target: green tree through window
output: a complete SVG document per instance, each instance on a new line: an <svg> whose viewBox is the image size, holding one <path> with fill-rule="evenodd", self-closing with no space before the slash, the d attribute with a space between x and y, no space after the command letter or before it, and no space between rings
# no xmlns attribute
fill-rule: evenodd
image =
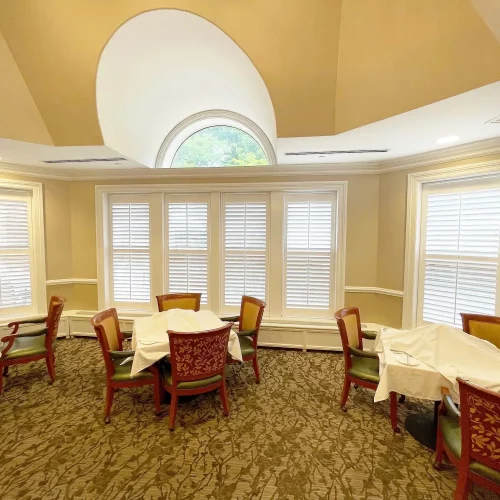
<svg viewBox="0 0 500 500"><path fill-rule="evenodd" d="M171 165L173 168L196 167L252 166L259 165L268 165L268 160L260 144L249 134L237 128L224 125L219 125L205 128L193 134L180 146L175 155Z"/></svg>

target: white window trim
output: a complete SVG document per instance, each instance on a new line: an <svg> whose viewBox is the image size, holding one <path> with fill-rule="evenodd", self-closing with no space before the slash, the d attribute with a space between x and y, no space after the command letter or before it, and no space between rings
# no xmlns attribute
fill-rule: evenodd
<svg viewBox="0 0 500 500"><path fill-rule="evenodd" d="M45 242L44 221L43 184L25 181L5 180L0 180L0 189L14 192L19 191L30 194L31 198L31 215L30 219L31 239L31 246L30 250L32 266L32 312L21 315L17 314L13 316L0 316L3 319L10 317L18 319L35 315L43 315L47 313L46 278Z"/></svg>
<svg viewBox="0 0 500 500"><path fill-rule="evenodd" d="M106 293L106 284L109 280L109 266L105 265L107 243L105 236L108 205L107 200L109 195L124 194L136 195L141 193L186 194L208 193L212 196L211 203L212 217L220 217L221 208L218 202L218 193L258 193L267 192L271 193L271 200L275 193L299 193L336 191L337 201L337 252L333 271L336 278L334 285L334 302L332 306L334 311L344 306L345 280L347 197L348 181L302 182L271 182L202 184L198 185L188 184L163 185L155 184L127 185L96 185L95 190L96 216L97 265L98 273L98 303L100 311L110 306ZM268 289L270 294L280 285L273 284L273 267L283 258L274 246L269 248L271 262ZM218 247L220 236L213 233L211 243L211 257L209 261L212 266L213 260L220 252ZM219 298L213 294L214 280L210 280L209 288L211 295L211 310L218 311L220 307ZM275 307L269 310L270 320L284 321L278 315L279 310ZM272 233L273 218L281 214L271 214L269 228ZM273 304L277 302L281 305L281 296ZM153 295L158 293L152 290ZM302 318L296 318L297 322Z"/></svg>
<svg viewBox="0 0 500 500"><path fill-rule="evenodd" d="M434 183L443 183L464 180L479 180L500 175L500 160L483 162L414 173L408 175L405 250L404 284L403 301L403 312L402 325L404 329L411 329L417 326L418 289L420 272L420 247L423 188L425 184Z"/></svg>

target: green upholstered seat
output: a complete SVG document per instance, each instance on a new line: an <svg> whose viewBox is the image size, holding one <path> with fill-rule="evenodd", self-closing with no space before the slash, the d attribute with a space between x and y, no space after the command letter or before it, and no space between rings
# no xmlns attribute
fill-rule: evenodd
<svg viewBox="0 0 500 500"><path fill-rule="evenodd" d="M183 381L178 383L177 388L182 390L183 389L187 390L205 387L218 382L222 380L222 375L216 375L215 376L200 380L190 381ZM170 364L164 364L162 367L162 376L163 380L168 386L172 386L172 377Z"/></svg>
<svg viewBox="0 0 500 500"><path fill-rule="evenodd" d="M456 458L459 459L461 455L461 431L458 420L451 416L446 416L442 415L440 419L442 434L447 447ZM470 462L470 469L471 471L500 484L500 472L490 468L485 465L475 461Z"/></svg>
<svg viewBox="0 0 500 500"><path fill-rule="evenodd" d="M39 335L41 336L24 337L16 338L14 341L12 346L4 357L5 360L11 360L45 354L47 350L45 346L45 335ZM54 346L55 348L55 341Z"/></svg>
<svg viewBox="0 0 500 500"><path fill-rule="evenodd" d="M348 373L353 377L375 383L379 383L380 379L379 374L379 363L378 359L363 357L351 356L352 366Z"/></svg>
<svg viewBox="0 0 500 500"><path fill-rule="evenodd" d="M145 379L153 379L153 374L148 370L144 370L140 372L136 375L132 377L131 374L132 362L128 362L123 365L119 364L125 360L121 359L114 359L113 362L115 371L111 379L113 381L119 382L130 381Z"/></svg>
<svg viewBox="0 0 500 500"><path fill-rule="evenodd" d="M240 336L239 339L242 355L245 356L250 355L255 353L255 349L253 347L252 342L253 342L251 337Z"/></svg>

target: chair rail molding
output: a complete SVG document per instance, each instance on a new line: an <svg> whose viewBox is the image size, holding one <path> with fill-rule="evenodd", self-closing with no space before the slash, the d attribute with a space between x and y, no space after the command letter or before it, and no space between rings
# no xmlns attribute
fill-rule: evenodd
<svg viewBox="0 0 500 500"><path fill-rule="evenodd" d="M473 163L447 168L443 168L422 172L408 174L407 189L407 201L405 247L403 306L402 326L405 330L417 327L417 304L419 268L419 255L421 224L422 192L425 184L442 183L448 183L461 180L485 179L500 176L500 160Z"/></svg>
<svg viewBox="0 0 500 500"><path fill-rule="evenodd" d="M76 278L66 278L62 279L46 280L46 286L69 285L77 284L92 285L98 285L98 279Z"/></svg>
<svg viewBox="0 0 500 500"><path fill-rule="evenodd" d="M397 297L402 298L403 296L403 291L376 287L354 286L345 286L345 293L369 293L378 294Z"/></svg>

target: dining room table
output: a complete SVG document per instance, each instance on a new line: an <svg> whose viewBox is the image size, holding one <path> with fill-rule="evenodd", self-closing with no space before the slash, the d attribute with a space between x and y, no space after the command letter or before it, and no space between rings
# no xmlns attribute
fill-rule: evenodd
<svg viewBox="0 0 500 500"><path fill-rule="evenodd" d="M167 311L155 313L150 316L135 318L131 343L132 348L135 352L132 359L131 376L136 376L138 373L164 358L168 358L170 354L170 348L168 330L184 333L200 332L219 328L228 323L218 318L211 310L203 310L197 311L178 309L172 309ZM243 360L238 335L232 329L228 341L228 354L232 359L242 362Z"/></svg>
<svg viewBox="0 0 500 500"><path fill-rule="evenodd" d="M379 355L379 369L380 381L373 400L377 402L389 398L391 391L412 398L434 402L434 412L410 414L405 421L405 428L417 441L431 449L435 449L438 414L438 410L442 397L441 387L447 388L454 402L459 403L458 383L455 378L460 377L492 390L500 391L500 350L488 342L471 336L456 328L445 325L428 325L412 330L399 330L391 328L381 328L371 348Z"/></svg>

